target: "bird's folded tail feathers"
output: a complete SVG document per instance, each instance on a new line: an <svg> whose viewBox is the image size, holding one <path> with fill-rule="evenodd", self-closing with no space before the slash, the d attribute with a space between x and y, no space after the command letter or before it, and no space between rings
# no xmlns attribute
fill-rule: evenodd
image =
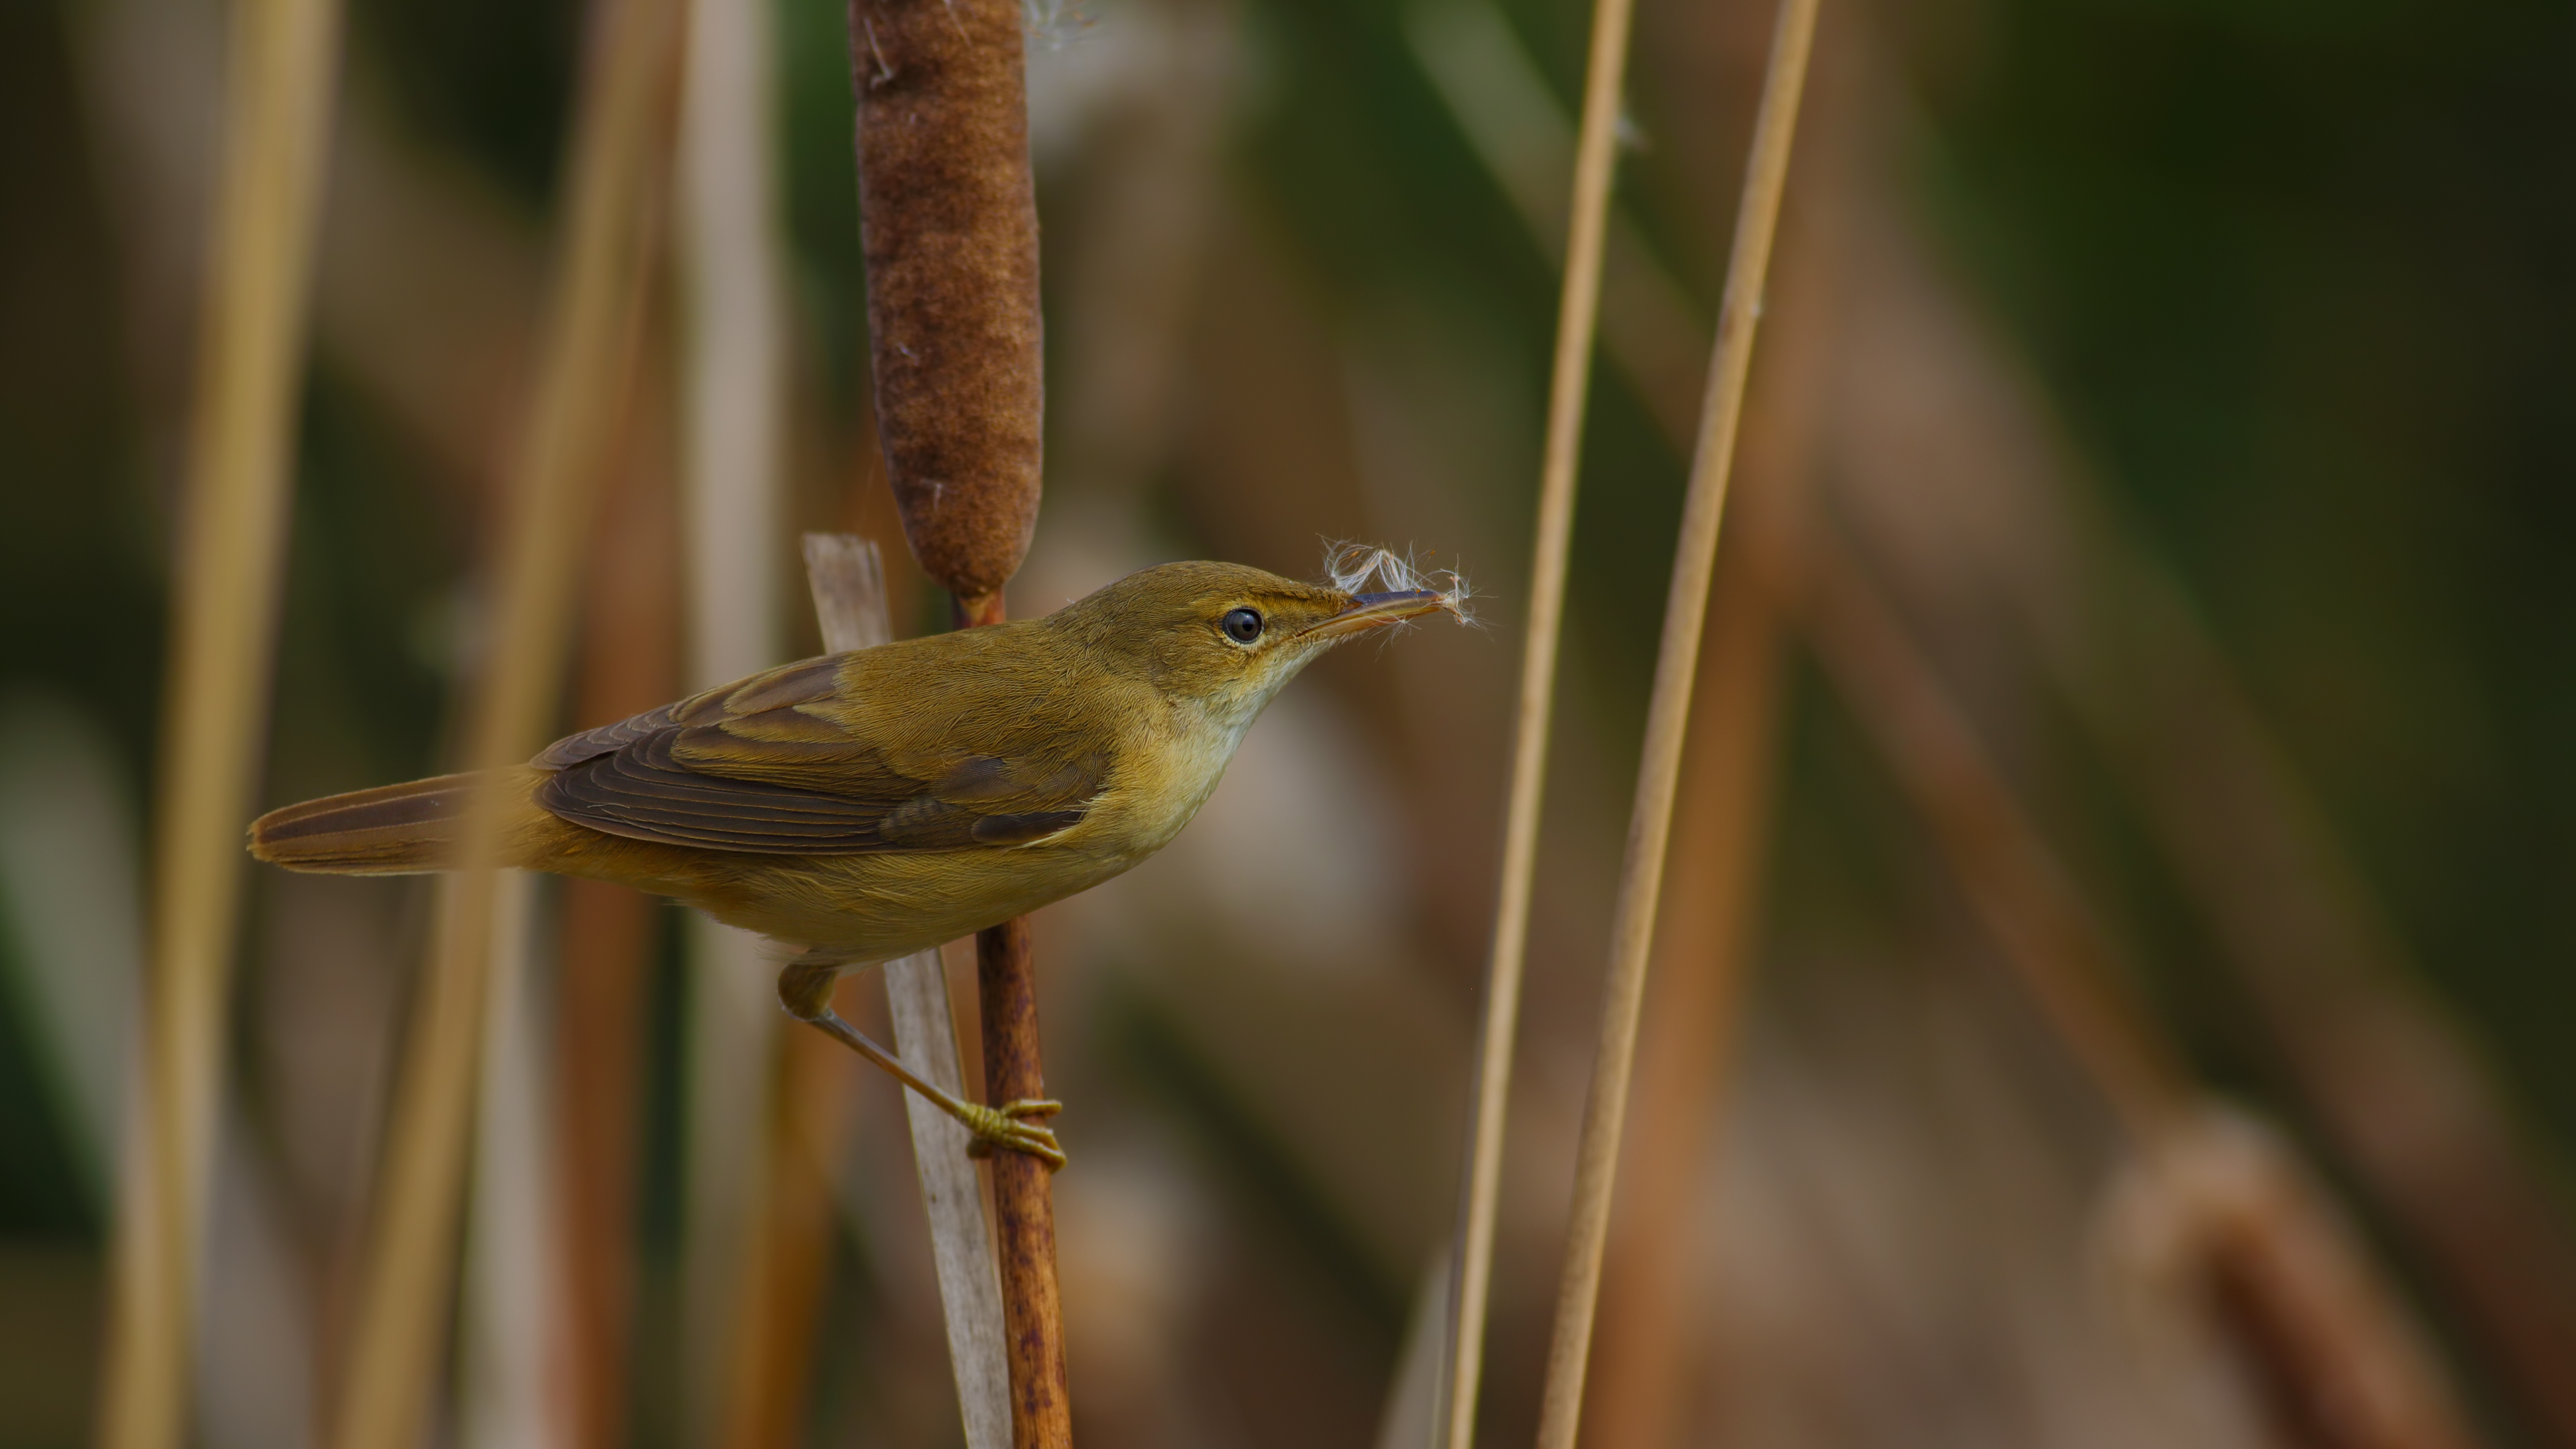
<svg viewBox="0 0 2576 1449"><path fill-rule="evenodd" d="M326 797L274 810L251 824L248 845L255 858L294 870L346 874L399 874L449 869L478 777L471 774L452 774Z"/></svg>

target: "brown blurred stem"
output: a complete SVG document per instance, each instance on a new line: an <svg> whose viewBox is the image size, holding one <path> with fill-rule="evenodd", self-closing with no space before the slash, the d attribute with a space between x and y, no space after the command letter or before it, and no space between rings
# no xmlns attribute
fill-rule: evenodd
<svg viewBox="0 0 2576 1449"><path fill-rule="evenodd" d="M1036 1156L1001 1151L992 1158L996 1243L1003 1294L1005 1342L1010 1368L1014 1449L1065 1449L1072 1442L1056 1263L1050 1168ZM1045 1097L1028 921L1017 918L977 934L978 976L987 1101L996 1103Z"/></svg>
<svg viewBox="0 0 2576 1449"><path fill-rule="evenodd" d="M242 824L253 808L275 640L318 195L327 142L340 15L334 0L242 0L232 9L223 161L211 238L176 583L156 852L143 1093L133 1122L142 1132L117 1220L111 1326L99 1441L113 1449L175 1449L184 1439L195 1296L218 1104L224 1091L227 1002L238 919Z"/></svg>
<svg viewBox="0 0 2576 1449"><path fill-rule="evenodd" d="M632 368L669 152L668 124L679 33L677 0L604 0L576 116L566 209L529 420L511 479L484 669L468 711L463 764L489 769L525 760L553 729L583 544ZM330 1429L336 1449L405 1449L421 1433L443 1347L491 953L494 891L503 817L497 799L480 799L468 813L459 853L465 868L442 884L440 912L397 1083L345 1383Z"/></svg>
<svg viewBox="0 0 2576 1449"><path fill-rule="evenodd" d="M625 1442L637 1253L635 1199L650 963L664 909L630 887L566 879L560 898L555 1054L564 1302L564 1363L572 1449L606 1449ZM585 573L584 639L576 674L573 717L582 723L623 718L666 701L679 692L677 601L668 583L678 572L679 534L665 432L649 426L634 429L610 487ZM638 385L638 419L665 418L660 391L666 330L653 328Z"/></svg>
<svg viewBox="0 0 2576 1449"><path fill-rule="evenodd" d="M924 572L954 595L961 627L1003 619L1002 589L1025 556L1038 512L1043 402L1035 200L1028 155L1021 6L1014 0L850 0L849 25L872 360L879 436L908 541ZM1003 1152L992 1169L1016 1449L1063 1449L1071 1438L1048 1169L1035 1158ZM1036 999L1025 920L1012 920L977 937L987 1098L995 1103L1043 1095Z"/></svg>
<svg viewBox="0 0 2576 1449"><path fill-rule="evenodd" d="M2185 1072L2127 995L2118 955L1968 723L1870 581L1821 524L1811 527L1801 553L1807 631L1826 670L1934 834L1970 903L2057 1031L2110 1102L2135 1141L2153 1142L2171 1125L2186 1099Z"/></svg>

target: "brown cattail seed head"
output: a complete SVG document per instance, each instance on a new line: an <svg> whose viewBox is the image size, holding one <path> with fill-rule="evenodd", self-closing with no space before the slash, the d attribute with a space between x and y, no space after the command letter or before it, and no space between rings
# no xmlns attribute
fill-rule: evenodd
<svg viewBox="0 0 2576 1449"><path fill-rule="evenodd" d="M1033 535L1040 492L1043 391L1036 215L1027 141L1020 0L850 0L849 23L857 120L863 242L878 424L890 477L912 551L925 573L965 601L994 596L1018 568Z"/></svg>

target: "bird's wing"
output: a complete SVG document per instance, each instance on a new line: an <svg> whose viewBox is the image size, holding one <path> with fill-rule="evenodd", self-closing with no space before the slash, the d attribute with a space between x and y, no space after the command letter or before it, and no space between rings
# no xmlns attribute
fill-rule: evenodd
<svg viewBox="0 0 2576 1449"><path fill-rule="evenodd" d="M891 712L853 708L843 675L850 656L833 656L778 668L748 680L558 742L533 762L552 772L539 784L537 802L558 817L615 835L670 844L757 854L822 855L1007 846L1031 841L1076 824L1101 786L1107 763L1097 755L1067 756L1021 734L986 753L923 742L920 730L881 726Z"/></svg>

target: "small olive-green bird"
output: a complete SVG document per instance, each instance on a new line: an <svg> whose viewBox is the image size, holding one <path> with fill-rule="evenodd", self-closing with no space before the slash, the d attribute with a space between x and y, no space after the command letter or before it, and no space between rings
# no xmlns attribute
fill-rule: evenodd
<svg viewBox="0 0 2576 1449"><path fill-rule="evenodd" d="M558 742L506 777L507 865L637 886L798 949L779 983L786 1009L838 1037L964 1121L983 1148L1009 1147L1062 1164L1045 1101L982 1106L943 1093L835 1016L828 1004L834 976L964 937L1118 876L1170 843L1209 797L1249 726L1284 685L1335 644L1455 604L1453 595L1423 588L1364 594L1212 561L1144 569L1042 618L973 628L790 664ZM290 869L355 874L417 873L450 867L478 776L449 775L313 800L264 815L249 831L253 855Z"/></svg>

